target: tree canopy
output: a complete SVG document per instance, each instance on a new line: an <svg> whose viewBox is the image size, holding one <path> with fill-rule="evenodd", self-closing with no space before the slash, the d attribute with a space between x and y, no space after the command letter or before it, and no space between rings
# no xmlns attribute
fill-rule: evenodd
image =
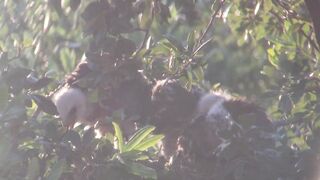
<svg viewBox="0 0 320 180"><path fill-rule="evenodd" d="M199 171L196 177L185 177L178 173L174 165L162 169L155 165L159 160L156 145L164 136L153 132L156 128L148 125L138 129L131 139L124 139L122 130L117 123L113 123L114 133L99 138L95 136L94 129L81 126L68 131L61 125L56 108L50 99L55 91L65 83L65 77L71 73L79 62L86 60L95 71L77 84L81 87L88 89L87 93L91 102L98 102L103 93L99 87L101 81L106 79L116 86L119 81L109 74L117 72L126 78L138 66L148 80L153 81L168 78L177 79L182 86L188 89L197 86L207 91L223 89L236 96L244 96L262 106L275 124L276 130L270 135L276 141L275 145L264 145L265 142L255 141L254 145L244 145L243 140L229 141L217 154L220 161L214 164L203 164L204 168L215 166L214 174L209 179L232 180L267 179L306 180L319 178L317 172L319 167L320 103L320 47L319 0L242 0L238 1L220 0L45 0L5 0L0 3L0 173L0 179L48 179L52 180L65 179L158 179L207 179L207 172ZM115 114L109 121L115 121L120 115ZM255 136L242 137L247 140ZM262 168L257 171L254 167Z"/></svg>

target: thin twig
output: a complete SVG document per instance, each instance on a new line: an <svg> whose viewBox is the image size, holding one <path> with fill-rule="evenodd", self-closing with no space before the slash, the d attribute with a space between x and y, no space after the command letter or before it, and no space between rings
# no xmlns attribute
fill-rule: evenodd
<svg viewBox="0 0 320 180"><path fill-rule="evenodd" d="M271 10L270 13L278 19L281 23L282 25L284 22L284 20L273 10Z"/></svg>
<svg viewBox="0 0 320 180"><path fill-rule="evenodd" d="M206 28L204 32L201 36L198 42L198 47L202 45L201 44L207 34L211 28L211 27L214 23L214 21L218 13L224 4L225 0L222 0L219 5L216 11L214 11L214 12L211 16L209 23L208 23Z"/></svg>
<svg viewBox="0 0 320 180"><path fill-rule="evenodd" d="M221 9L223 6L225 2L225 0L221 0L221 1L218 7L212 14L210 20L207 25L205 30L202 35L201 35L199 40L197 44L197 48L195 48L191 55L190 60L184 64L180 71L179 71L172 76L172 78L179 78L183 75L186 70L186 69L190 64L194 63L194 55L195 57L197 53L211 41L212 41L213 38L212 37L207 40L206 41L202 43L204 40L207 34L211 28L214 23L214 21L218 13Z"/></svg>
<svg viewBox="0 0 320 180"><path fill-rule="evenodd" d="M192 53L192 57L193 57L207 44L211 41L212 41L213 37L211 37L211 38L207 40L203 43Z"/></svg>
<svg viewBox="0 0 320 180"><path fill-rule="evenodd" d="M314 47L319 53L320 51L320 50L317 44L314 40L312 40L310 36L308 36L302 29L302 25L299 29L299 31L303 34L301 35L305 36L310 43L312 47Z"/></svg>
<svg viewBox="0 0 320 180"><path fill-rule="evenodd" d="M192 59L190 60L184 64L181 71L178 71L178 73L175 73L173 76L173 78L181 78L179 77L183 76L183 74L188 66L193 63L194 63L194 59ZM194 57L206 44L210 42L213 38L211 38L209 39L203 43L192 53L191 58L195 58Z"/></svg>
<svg viewBox="0 0 320 180"><path fill-rule="evenodd" d="M134 56L138 55L140 52L144 47L146 43L149 36L149 34L150 30L148 30L150 29L146 30L144 38L141 44L140 45L140 46L136 51L134 54Z"/></svg>
<svg viewBox="0 0 320 180"><path fill-rule="evenodd" d="M139 48L138 48L134 54L134 56L138 55L140 52L144 47L148 39L150 33L150 29L152 25L154 18L155 11L155 7L153 5L151 12L151 17L152 15L151 20L149 27L146 29L144 29L145 33L144 39L143 39L142 43L141 43Z"/></svg>

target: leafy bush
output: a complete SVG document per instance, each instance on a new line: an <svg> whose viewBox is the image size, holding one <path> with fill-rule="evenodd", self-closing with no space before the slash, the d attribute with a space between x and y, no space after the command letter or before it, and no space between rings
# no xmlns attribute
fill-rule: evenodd
<svg viewBox="0 0 320 180"><path fill-rule="evenodd" d="M319 162L319 115L320 111L319 90L319 26L317 18L319 2L306 0L242 1L144 0L92 0L88 1L74 0L50 0L46 1L34 0L6 0L0 3L0 101L0 179L193 179L224 179L228 180L255 179L284 179L288 180L317 179L317 170ZM180 140L185 151L177 153L169 164L165 164L159 156L159 149L156 145L164 136L151 133L156 129L148 125L139 128L131 138L125 138L117 123L113 123L114 132L97 138L94 128L87 128L83 125L71 130L63 127L57 115L57 109L51 100L52 94L69 80L82 74L70 74L79 62L86 58L93 72L75 83L80 87L86 89L91 102L98 103L103 96L103 81L118 87L120 80L114 77L129 78L140 68L148 81L168 78L177 79L183 87L190 89L195 86L205 89L228 89L231 93L244 95L266 108L276 127L271 133L254 128L244 132L235 131L227 132L218 148L206 150L208 146L206 137L200 137L196 134L204 133L206 125L197 125ZM120 118L115 114L105 121L122 122ZM127 88L135 92L139 85L131 85ZM203 156L198 148L204 148L208 156Z"/></svg>

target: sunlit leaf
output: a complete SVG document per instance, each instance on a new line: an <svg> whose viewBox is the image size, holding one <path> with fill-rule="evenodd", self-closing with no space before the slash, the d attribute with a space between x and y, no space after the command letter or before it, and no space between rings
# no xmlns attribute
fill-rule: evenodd
<svg viewBox="0 0 320 180"><path fill-rule="evenodd" d="M155 127L153 126L146 126L140 129L130 138L128 142L125 146L125 148L124 146L125 151L129 151L133 149L135 149L135 147L149 135L150 135L151 132L154 131Z"/></svg>
<svg viewBox="0 0 320 180"><path fill-rule="evenodd" d="M47 11L45 17L44 21L43 30L45 32L47 32L50 25L50 18L51 12L49 11Z"/></svg>
<svg viewBox="0 0 320 180"><path fill-rule="evenodd" d="M267 50L268 54L268 59L271 65L272 65L276 68L278 69L279 67L279 61L278 56L275 51L274 49L270 48Z"/></svg>
<svg viewBox="0 0 320 180"><path fill-rule="evenodd" d="M258 1L255 7L254 14L254 15L258 15L257 14L259 10L261 5L261 1Z"/></svg>
<svg viewBox="0 0 320 180"><path fill-rule="evenodd" d="M124 141L123 137L122 132L119 125L115 122L112 122L115 132L115 136L117 139L117 148L119 149L120 153L125 152L123 151L124 149Z"/></svg>
<svg viewBox="0 0 320 180"><path fill-rule="evenodd" d="M154 135L152 136L151 136L142 141L141 143L137 145L134 149L141 151L144 151L151 147L152 147L159 143L164 137L164 135Z"/></svg>
<svg viewBox="0 0 320 180"><path fill-rule="evenodd" d="M222 15L223 21L224 22L228 21L227 20L228 15L231 8L233 4L232 3L228 5L224 10Z"/></svg>

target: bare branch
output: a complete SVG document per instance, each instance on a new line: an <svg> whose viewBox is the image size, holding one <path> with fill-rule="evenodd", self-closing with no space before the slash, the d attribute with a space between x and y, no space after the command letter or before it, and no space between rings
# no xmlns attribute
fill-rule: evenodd
<svg viewBox="0 0 320 180"><path fill-rule="evenodd" d="M218 13L221 9L223 6L225 2L225 0L221 0L221 1L217 9L218 10L215 10L211 16L209 23L208 23L204 32L201 36L198 42L198 47L200 47L202 42L209 31L214 23L214 21Z"/></svg>

